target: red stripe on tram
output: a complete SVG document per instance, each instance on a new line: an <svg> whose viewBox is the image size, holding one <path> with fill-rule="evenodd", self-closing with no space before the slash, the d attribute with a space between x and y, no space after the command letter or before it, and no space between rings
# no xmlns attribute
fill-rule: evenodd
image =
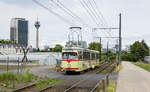
<svg viewBox="0 0 150 92"><path fill-rule="evenodd" d="M61 60L64 61L89 61L87 60Z"/></svg>
<svg viewBox="0 0 150 92"><path fill-rule="evenodd" d="M78 70L80 68L63 68L63 70Z"/></svg>

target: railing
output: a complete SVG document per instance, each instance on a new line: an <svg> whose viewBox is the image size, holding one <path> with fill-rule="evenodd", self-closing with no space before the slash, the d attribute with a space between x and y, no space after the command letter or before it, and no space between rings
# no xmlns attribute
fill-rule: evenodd
<svg viewBox="0 0 150 92"><path fill-rule="evenodd" d="M54 66L52 66L57 64L57 58L60 62L61 58L61 53L28 53L27 56L28 62L25 63L25 66L31 66L46 65L52 65L51 67L55 67ZM23 60L23 54L8 54L2 55L1 53L0 58L0 73L7 72L12 72L12 70L15 70L17 72L24 70L22 64L23 66L22 58Z"/></svg>
<svg viewBox="0 0 150 92"><path fill-rule="evenodd" d="M109 75L108 73L105 77L105 79L99 81L96 85L90 92L106 92L106 89L109 84Z"/></svg>

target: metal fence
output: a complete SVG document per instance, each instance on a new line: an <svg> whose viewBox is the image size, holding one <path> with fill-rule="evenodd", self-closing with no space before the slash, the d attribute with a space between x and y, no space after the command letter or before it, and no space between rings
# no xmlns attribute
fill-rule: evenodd
<svg viewBox="0 0 150 92"><path fill-rule="evenodd" d="M0 55L0 72L4 72L8 71L7 72L12 70L16 70L18 72L22 71L25 66L22 65L24 65L28 66L43 65L56 65L58 62L59 61L61 60L61 53L56 53L50 52L52 53L28 53L27 56L27 62L22 62L22 60L24 56L23 54L6 54Z"/></svg>

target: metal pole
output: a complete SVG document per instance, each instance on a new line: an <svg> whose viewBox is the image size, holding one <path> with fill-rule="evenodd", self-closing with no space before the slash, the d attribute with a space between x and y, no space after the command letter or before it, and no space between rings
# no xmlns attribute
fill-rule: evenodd
<svg viewBox="0 0 150 92"><path fill-rule="evenodd" d="M72 33L72 42L74 42L73 30Z"/></svg>
<svg viewBox="0 0 150 92"><path fill-rule="evenodd" d="M119 64L121 64L121 59L122 61L121 54L122 43L121 30L121 12L119 15Z"/></svg>
<svg viewBox="0 0 150 92"><path fill-rule="evenodd" d="M109 77L110 76L106 75L106 84L108 87L109 83Z"/></svg>
<svg viewBox="0 0 150 92"><path fill-rule="evenodd" d="M8 65L9 61L9 57L8 55L7 66L7 74L8 72Z"/></svg>
<svg viewBox="0 0 150 92"><path fill-rule="evenodd" d="M19 72L19 56L18 58L18 74Z"/></svg>
<svg viewBox="0 0 150 92"><path fill-rule="evenodd" d="M70 43L70 35L68 35L68 39Z"/></svg>
<svg viewBox="0 0 150 92"><path fill-rule="evenodd" d="M107 42L107 61L109 61L109 42Z"/></svg>
<svg viewBox="0 0 150 92"><path fill-rule="evenodd" d="M103 78L102 83L102 92L106 92L105 89L105 80Z"/></svg>
<svg viewBox="0 0 150 92"><path fill-rule="evenodd" d="M100 56L99 60L101 63L101 55L102 57L101 48L102 48L101 41L101 36L100 38L100 51L99 56Z"/></svg>
<svg viewBox="0 0 150 92"><path fill-rule="evenodd" d="M77 46L79 46L79 33L78 36L78 41Z"/></svg>
<svg viewBox="0 0 150 92"><path fill-rule="evenodd" d="M119 47L118 42L118 38L116 41L116 62L119 62L119 58L117 57L119 57L118 52L118 45Z"/></svg>

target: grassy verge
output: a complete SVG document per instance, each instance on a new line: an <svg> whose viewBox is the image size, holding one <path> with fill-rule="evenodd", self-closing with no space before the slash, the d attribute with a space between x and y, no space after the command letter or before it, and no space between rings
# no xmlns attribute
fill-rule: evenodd
<svg viewBox="0 0 150 92"><path fill-rule="evenodd" d="M122 64L121 64L117 66L113 72L113 73L117 73L118 72L123 68Z"/></svg>
<svg viewBox="0 0 150 92"><path fill-rule="evenodd" d="M5 92L9 91L10 92L15 89L22 87L26 85L28 85L32 83L36 83L37 91L42 88L44 88L48 86L50 86L57 83L63 81L60 79L55 79L49 78L47 77L43 78L36 76L28 71L25 71L25 72L18 74L13 73L11 72L0 74L0 92Z"/></svg>
<svg viewBox="0 0 150 92"><path fill-rule="evenodd" d="M28 71L27 71L25 72L24 72L20 74L15 74L11 72L0 74L0 86L2 87L9 88L7 87L11 88L15 88L15 84L18 83L29 83L33 81L33 80L37 80L38 77L32 74Z"/></svg>
<svg viewBox="0 0 150 92"><path fill-rule="evenodd" d="M36 87L39 89L44 88L48 86L50 86L62 81L61 79L55 79L47 78L48 77L44 78L44 79L39 81L36 83Z"/></svg>
<svg viewBox="0 0 150 92"><path fill-rule="evenodd" d="M8 92L6 91L10 92L14 89L17 88L19 88L17 87L21 84L28 84L33 82L36 81L38 77L34 75L28 71L26 71L24 72L19 74L15 74L11 72L0 74L0 92Z"/></svg>
<svg viewBox="0 0 150 92"><path fill-rule="evenodd" d="M109 72L106 70L102 70L104 71L100 72L100 74L107 74Z"/></svg>
<svg viewBox="0 0 150 92"><path fill-rule="evenodd" d="M150 72L150 64L146 64L141 62L138 62L134 63L134 64Z"/></svg>
<svg viewBox="0 0 150 92"><path fill-rule="evenodd" d="M116 84L116 82L110 82L106 90L108 90L105 92L115 92Z"/></svg>

